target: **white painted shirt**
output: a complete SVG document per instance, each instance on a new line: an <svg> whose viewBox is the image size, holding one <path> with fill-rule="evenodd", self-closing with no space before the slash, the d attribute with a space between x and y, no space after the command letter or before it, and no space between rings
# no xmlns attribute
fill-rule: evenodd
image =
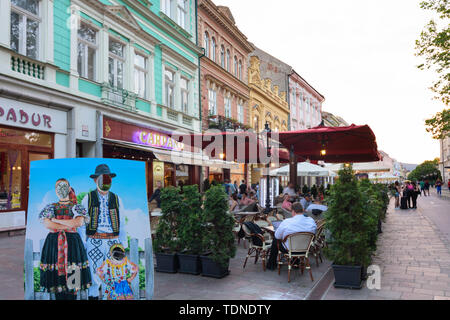
<svg viewBox="0 0 450 320"><path fill-rule="evenodd" d="M275 239L283 240L287 236L296 233L301 232L305 232L316 233L317 226L313 218L307 217L302 214L298 214L291 218L286 219L280 224L275 233ZM284 246L289 249L287 242L284 242Z"/></svg>
<svg viewBox="0 0 450 320"><path fill-rule="evenodd" d="M313 203L314 204L310 204L307 208L307 212L308 211L312 212L313 209L317 209L323 211L327 211L328 209L328 207L327 206Z"/></svg>

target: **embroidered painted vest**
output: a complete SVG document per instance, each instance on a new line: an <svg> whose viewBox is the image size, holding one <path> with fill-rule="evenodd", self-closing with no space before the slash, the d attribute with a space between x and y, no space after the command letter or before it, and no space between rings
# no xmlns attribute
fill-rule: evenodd
<svg viewBox="0 0 450 320"><path fill-rule="evenodd" d="M100 206L99 198L96 189L88 194L88 212L90 217L90 221L87 227L86 232L87 235L94 235L97 231ZM111 192L109 192L108 207L109 211L109 215L114 235L119 235L120 224L119 213L119 203L118 196Z"/></svg>

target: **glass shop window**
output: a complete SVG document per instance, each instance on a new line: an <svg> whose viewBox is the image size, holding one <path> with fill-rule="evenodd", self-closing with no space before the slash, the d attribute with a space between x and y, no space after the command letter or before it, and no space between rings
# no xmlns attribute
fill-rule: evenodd
<svg viewBox="0 0 450 320"><path fill-rule="evenodd" d="M22 196L21 192L22 188L22 176L23 168L21 167L22 161L22 152L17 150L2 148L0 146L0 211L20 209L22 205Z"/></svg>

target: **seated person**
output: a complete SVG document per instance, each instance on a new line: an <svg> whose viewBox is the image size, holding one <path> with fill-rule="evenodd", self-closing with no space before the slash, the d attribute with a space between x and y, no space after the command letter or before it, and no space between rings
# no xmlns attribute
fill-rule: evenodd
<svg viewBox="0 0 450 320"><path fill-rule="evenodd" d="M293 197L297 196L296 195L295 188L294 190L294 185L293 183L289 183L287 187L284 188L282 193L285 194L287 194Z"/></svg>
<svg viewBox="0 0 450 320"><path fill-rule="evenodd" d="M291 211L292 209L292 203L290 201L290 196L287 194L285 194L282 205L282 208L286 210Z"/></svg>
<svg viewBox="0 0 450 320"><path fill-rule="evenodd" d="M300 203L304 209L305 210L307 210L309 206L312 202L311 201L311 196L310 194L306 194L300 199Z"/></svg>
<svg viewBox="0 0 450 320"><path fill-rule="evenodd" d="M303 208L301 204L297 202L292 205L292 218L287 219L282 222L278 227L275 232L275 238L272 244L269 258L267 264L267 269L273 270L276 268L277 264L278 247L277 242L280 243L279 247L282 252L287 253L289 248L287 243L281 243L284 238L289 235L300 232L310 232L315 234L317 227L316 222L312 218L304 216L303 212Z"/></svg>
<svg viewBox="0 0 450 320"><path fill-rule="evenodd" d="M234 194L230 195L229 200L229 211L231 212L235 211L239 209L237 195L235 192Z"/></svg>
<svg viewBox="0 0 450 320"><path fill-rule="evenodd" d="M247 206L254 203L255 201L253 200L249 197L248 197L247 193L243 193L242 195L242 199L240 201L240 206L242 207Z"/></svg>
<svg viewBox="0 0 450 320"><path fill-rule="evenodd" d="M311 212L313 211L311 210L317 209L323 211L323 212L328 210L328 207L322 204L322 203L319 198L317 198L308 206L306 211Z"/></svg>

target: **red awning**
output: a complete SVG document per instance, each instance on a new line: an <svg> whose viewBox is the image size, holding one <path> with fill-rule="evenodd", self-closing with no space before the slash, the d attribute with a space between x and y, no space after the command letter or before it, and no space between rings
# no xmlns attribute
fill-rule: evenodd
<svg viewBox="0 0 450 320"><path fill-rule="evenodd" d="M281 144L289 150L293 149L299 160L323 161L331 163L360 162L365 162L378 161L383 159L377 149L376 137L368 125L359 126L353 125L345 127L333 127L319 126L311 129L305 130L274 133ZM320 150L326 150L326 154L322 155Z"/></svg>
<svg viewBox="0 0 450 320"><path fill-rule="evenodd" d="M252 132L219 132L215 133L195 134L173 134L172 137L176 140L190 146L194 149L202 148L209 157L219 159L221 154L223 155L223 160L232 161L239 163L267 163L266 152L266 148L261 138L256 134ZM289 162L289 150L277 148L272 148L272 153L271 162L277 162L285 163Z"/></svg>

